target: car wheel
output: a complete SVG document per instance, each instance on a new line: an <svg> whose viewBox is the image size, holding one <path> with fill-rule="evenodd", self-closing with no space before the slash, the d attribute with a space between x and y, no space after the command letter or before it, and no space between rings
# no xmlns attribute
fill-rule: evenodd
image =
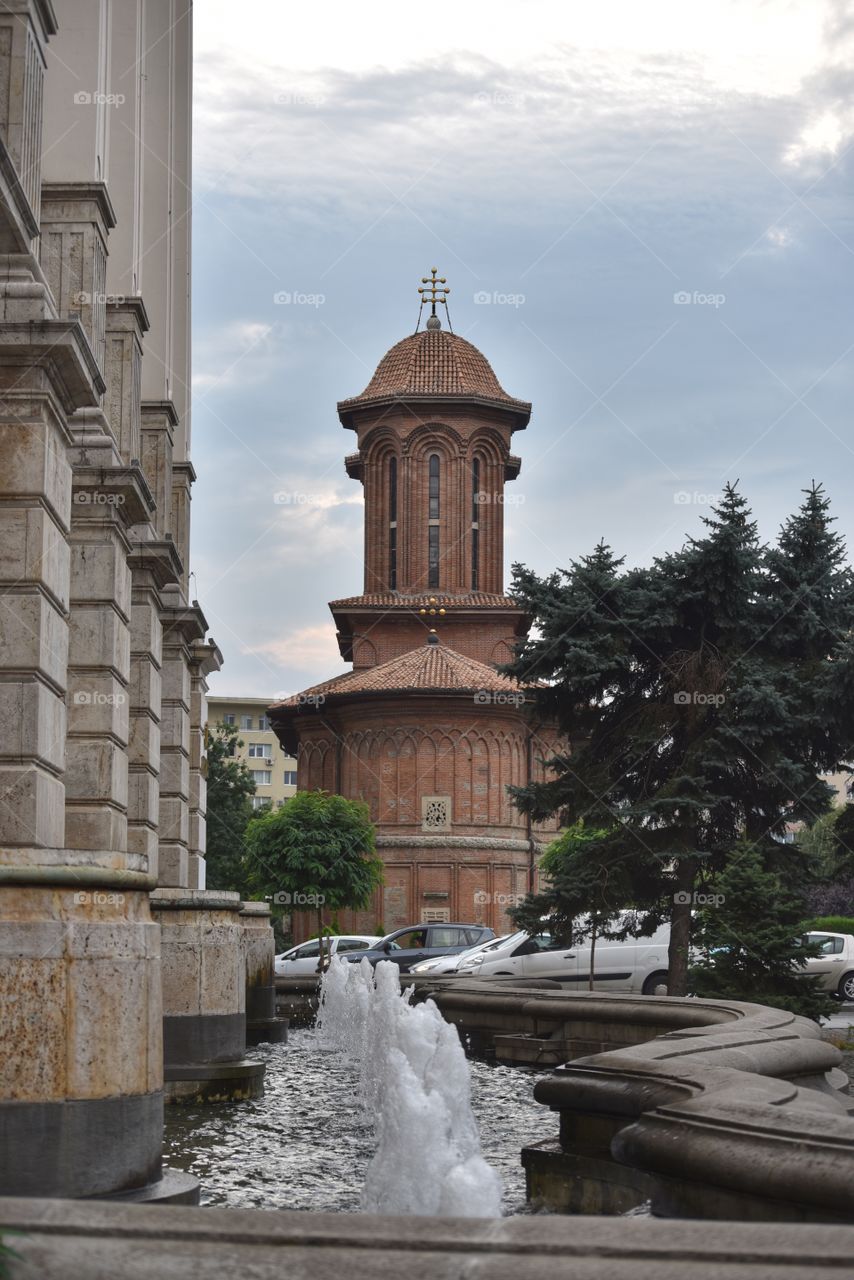
<svg viewBox="0 0 854 1280"><path fill-rule="evenodd" d="M838 994L840 999L847 1002L854 1002L854 970L845 974L840 981L838 988Z"/></svg>
<svg viewBox="0 0 854 1280"><path fill-rule="evenodd" d="M647 995L655 995L658 987L662 985L667 986L669 979L669 975L667 971L656 971L647 977L642 986L642 994Z"/></svg>

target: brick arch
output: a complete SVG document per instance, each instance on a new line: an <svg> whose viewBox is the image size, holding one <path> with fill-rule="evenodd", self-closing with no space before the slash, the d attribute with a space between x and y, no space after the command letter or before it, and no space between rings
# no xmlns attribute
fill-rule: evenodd
<svg viewBox="0 0 854 1280"><path fill-rule="evenodd" d="M330 760L332 764L333 782L334 787L334 742L326 739L317 739L307 743L300 743L298 751L298 774L300 789L312 790L331 789L327 781Z"/></svg>
<svg viewBox="0 0 854 1280"><path fill-rule="evenodd" d="M490 664L497 666L503 664L512 660L513 654L511 643L507 640L500 640L494 645L490 655Z"/></svg>
<svg viewBox="0 0 854 1280"><path fill-rule="evenodd" d="M353 669L368 668L377 665L378 659L376 647L371 639L363 638L354 638L353 645Z"/></svg>
<svg viewBox="0 0 854 1280"><path fill-rule="evenodd" d="M442 445L449 459L465 453L465 442L462 436L455 428L441 422L430 422L417 425L403 440L403 454L415 458L423 458L434 445Z"/></svg>
<svg viewBox="0 0 854 1280"><path fill-rule="evenodd" d="M374 426L363 438L360 447L360 453L363 463L371 464L383 461L390 453L399 455L401 442L398 432L386 425Z"/></svg>
<svg viewBox="0 0 854 1280"><path fill-rule="evenodd" d="M494 430L487 428L482 428L473 433L468 442L466 452L467 460L471 460L476 455L480 455L492 463L503 466L509 454L509 450L503 441L496 437Z"/></svg>

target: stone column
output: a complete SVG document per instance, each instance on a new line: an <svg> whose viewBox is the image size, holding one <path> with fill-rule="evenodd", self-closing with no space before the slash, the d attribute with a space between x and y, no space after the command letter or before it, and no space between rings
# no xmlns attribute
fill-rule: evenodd
<svg viewBox="0 0 854 1280"><path fill-rule="evenodd" d="M139 476L71 469L78 445L69 420L86 406L95 414L103 383L79 319L58 319L36 263L31 260L28 284L22 258L0 260L0 353L0 610L0 713L5 730L0 741L0 872L3 928L0 932L0 1000L4 1033L0 1064L0 1148L15 1155L0 1164L0 1195L190 1197L198 1194L196 1181L180 1176L168 1190L161 1180L162 1074L159 932L148 913L148 869L130 864L124 844L119 758L122 754L121 694L126 665L120 633L128 615L122 507L140 501ZM72 700L72 737L66 754L69 630L75 678L88 665L89 690L111 700ZM74 504L85 516L72 525L72 483L82 493L88 485L123 502ZM66 839L66 798L81 804Z"/></svg>
<svg viewBox="0 0 854 1280"><path fill-rule="evenodd" d="M243 926L242 936L246 987L246 1044L257 1044L263 1042L282 1042L287 1039L288 1019L276 1017L275 1008L275 944L271 922L271 910L266 902L244 901L241 906L240 918Z"/></svg>

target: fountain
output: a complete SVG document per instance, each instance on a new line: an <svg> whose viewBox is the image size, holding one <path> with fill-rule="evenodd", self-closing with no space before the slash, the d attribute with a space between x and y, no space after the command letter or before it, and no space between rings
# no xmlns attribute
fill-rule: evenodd
<svg viewBox="0 0 854 1280"><path fill-rule="evenodd" d="M320 1046L349 1054L358 1066L360 1100L374 1126L377 1146L367 1170L361 1201L363 1212L484 1217L501 1217L501 1178L482 1158L479 1134L471 1107L469 1067L455 1028L444 1020L432 1000L413 1006L410 991L401 994L398 967L390 962L350 964L335 958L323 978L318 1030Z"/></svg>

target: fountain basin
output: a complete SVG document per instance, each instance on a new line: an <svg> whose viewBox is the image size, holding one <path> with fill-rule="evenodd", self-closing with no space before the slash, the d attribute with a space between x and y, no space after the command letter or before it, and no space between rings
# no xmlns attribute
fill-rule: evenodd
<svg viewBox="0 0 854 1280"><path fill-rule="evenodd" d="M464 1039L502 1060L561 1064L537 1083L534 1097L560 1115L559 1133L551 1140L526 1147L523 1153L529 1199L562 1212L623 1212L646 1201L659 1216L844 1223L854 1212L854 1107L838 1049L823 1040L817 1024L789 1013L746 1002L628 996L523 988L511 981L436 979L419 982L414 1000L431 998Z"/></svg>

